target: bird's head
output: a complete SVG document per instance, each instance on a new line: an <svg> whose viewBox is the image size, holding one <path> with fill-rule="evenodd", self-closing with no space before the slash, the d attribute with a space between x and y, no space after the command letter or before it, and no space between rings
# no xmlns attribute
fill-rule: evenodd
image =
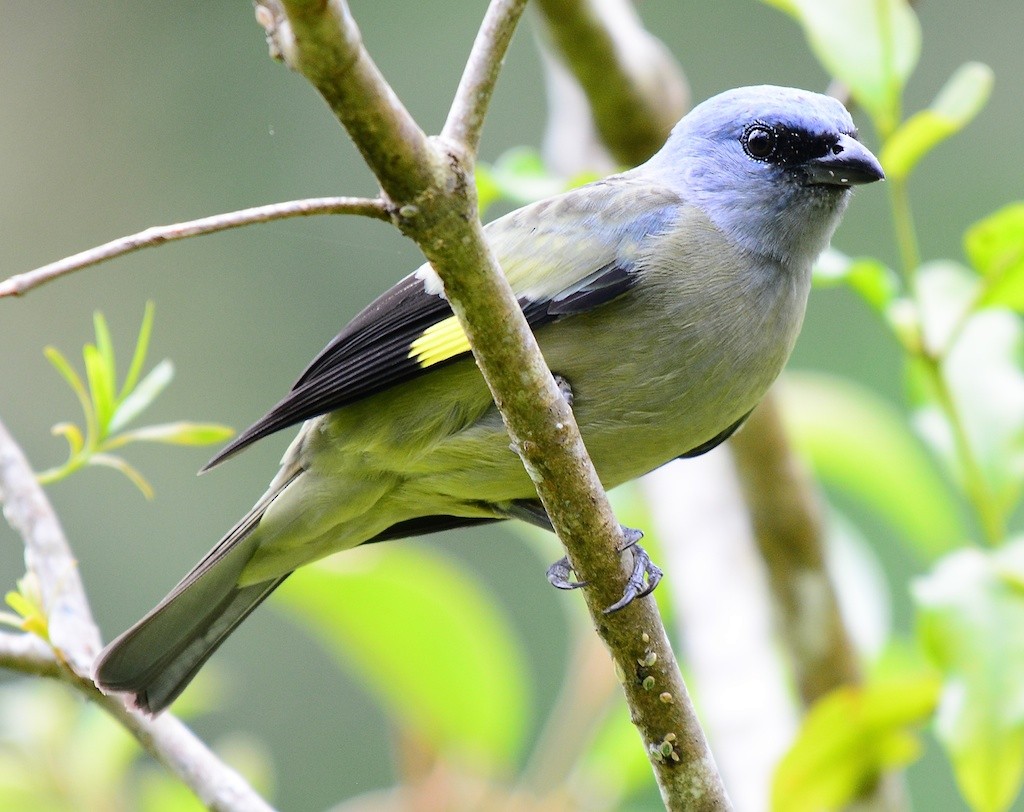
<svg viewBox="0 0 1024 812"><path fill-rule="evenodd" d="M835 98L796 89L771 86L758 86L729 90L698 105L677 124L665 146L641 171L653 171L688 200L700 207L727 237L746 249L768 254L784 262L809 266L828 243L847 204L853 186L885 178L877 158L859 142L849 112Z"/></svg>

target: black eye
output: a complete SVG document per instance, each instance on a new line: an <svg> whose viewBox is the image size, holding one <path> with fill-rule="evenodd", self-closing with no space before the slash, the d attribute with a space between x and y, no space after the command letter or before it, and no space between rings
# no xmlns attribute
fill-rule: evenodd
<svg viewBox="0 0 1024 812"><path fill-rule="evenodd" d="M773 129L763 124L755 124L748 127L741 138L741 142L746 153L755 160L764 161L771 157L776 147L776 135Z"/></svg>

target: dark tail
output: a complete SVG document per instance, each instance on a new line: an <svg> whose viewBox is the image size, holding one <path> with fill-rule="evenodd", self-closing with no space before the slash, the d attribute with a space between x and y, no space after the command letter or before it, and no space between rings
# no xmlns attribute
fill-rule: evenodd
<svg viewBox="0 0 1024 812"><path fill-rule="evenodd" d="M184 689L206 661L230 634L288 575L239 588L237 580L257 548L252 534L271 499L265 498L196 566L162 602L138 622L108 645L99 656L94 667L94 680L101 690L132 693L137 707L155 715L168 706Z"/></svg>

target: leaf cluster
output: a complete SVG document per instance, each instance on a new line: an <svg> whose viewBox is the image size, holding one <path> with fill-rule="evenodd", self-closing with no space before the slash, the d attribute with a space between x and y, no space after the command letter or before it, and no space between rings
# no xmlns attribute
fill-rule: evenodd
<svg viewBox="0 0 1024 812"><path fill-rule="evenodd" d="M966 127L984 107L994 82L990 68L974 61L957 68L927 108L903 118L903 91L919 59L921 34L916 14L905 0L764 0L789 14L801 25L814 54L868 116L881 143L880 158L887 175L895 239L902 262L897 272L875 257L849 257L834 249L824 254L814 273L818 287L846 286L866 303L903 352L909 419L870 392L826 376L790 377L785 403L794 435L824 481L859 500L898 531L925 569L910 588L918 622L902 667L878 668L862 689L844 689L823 699L809 712L795 746L779 767L774 796L775 810L833 809L850 802L884 770L915 760L919 751L905 731L928 720L949 757L965 801L978 812L999 812L1010 807L1024 780L1024 723L1019 686L1024 683L1024 643L1019 634L1024 603L1019 572L1022 544L1011 529L1024 485L1024 203L1012 203L964 229L962 258L921 259L908 186L916 168L937 146Z"/></svg>
<svg viewBox="0 0 1024 812"><path fill-rule="evenodd" d="M65 437L69 447L68 459L61 465L38 474L40 482L47 484L61 480L86 466L105 466L121 472L148 498L152 498L153 490L146 478L117 451L132 443L147 442L175 445L196 446L223 442L233 434L232 429L218 424L179 421L130 429L129 425L147 409L172 381L175 370L170 360L163 360L146 374L142 375L152 331L155 307L151 301L146 307L129 368L122 383L118 386L115 350L107 322L101 312L94 313L95 343L86 344L83 349L85 376L84 380L63 353L53 346L45 348L46 357L73 391L82 409L84 428L72 422L62 422L52 427L52 434Z"/></svg>

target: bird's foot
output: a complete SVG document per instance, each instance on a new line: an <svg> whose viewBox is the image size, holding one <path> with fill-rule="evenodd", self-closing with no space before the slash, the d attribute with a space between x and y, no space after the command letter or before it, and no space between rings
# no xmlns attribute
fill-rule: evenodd
<svg viewBox="0 0 1024 812"><path fill-rule="evenodd" d="M624 538L624 542L619 552L622 552L635 546L643 538L644 534L641 530L624 526L619 526Z"/></svg>
<svg viewBox="0 0 1024 812"><path fill-rule="evenodd" d="M569 561L567 556L563 556L562 558L552 564L547 571L547 578L550 584L558 589L567 590L575 589L586 586L586 582L582 582L574 579L574 571L572 566Z"/></svg>
<svg viewBox="0 0 1024 812"><path fill-rule="evenodd" d="M557 387L563 398L570 408L573 406L574 396L571 388L567 380L560 375L554 373L553 377Z"/></svg>
<svg viewBox="0 0 1024 812"><path fill-rule="evenodd" d="M621 527L625 542L620 549L621 553L630 550L633 556L633 568L628 579L623 595L618 601L604 610L605 614L610 614L623 608L636 599L650 594L657 586L663 575L662 570L653 563L645 550L638 543L643 536L642 531L626 527ZM547 571L547 580L556 588L566 590L577 589L588 584L574 579L574 570L567 557L563 557L551 565Z"/></svg>
<svg viewBox="0 0 1024 812"><path fill-rule="evenodd" d="M664 572L652 562L647 552L637 543L642 533L630 542L627 538L627 543L622 550L630 549L633 555L633 569L627 581L626 587L622 596L618 601L605 609L604 614L611 614L623 608L636 599L644 597L652 593L660 581Z"/></svg>

